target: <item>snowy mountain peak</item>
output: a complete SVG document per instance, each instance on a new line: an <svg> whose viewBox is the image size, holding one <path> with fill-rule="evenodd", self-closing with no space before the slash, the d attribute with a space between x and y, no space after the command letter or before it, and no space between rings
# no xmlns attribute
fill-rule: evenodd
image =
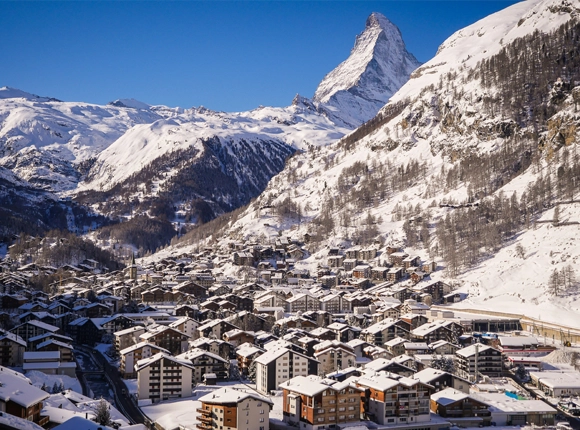
<svg viewBox="0 0 580 430"><path fill-rule="evenodd" d="M377 12L373 12L369 16L366 21L366 25L365 26L367 29L373 27L379 27L385 29L391 27L398 29L391 21L382 14Z"/></svg>
<svg viewBox="0 0 580 430"><path fill-rule="evenodd" d="M5 86L0 88L0 99L11 99L20 98L28 100L43 101L60 101L53 98L45 97L41 97L18 89Z"/></svg>
<svg viewBox="0 0 580 430"><path fill-rule="evenodd" d="M139 101L132 98L128 98L130 99L118 99L114 101L108 103L108 105L119 107L131 108L143 110L149 110L151 106L145 103Z"/></svg>
<svg viewBox="0 0 580 430"><path fill-rule="evenodd" d="M318 86L313 99L332 119L350 126L355 127L370 119L408 79L412 71L416 69L420 64L413 55L407 51L399 29L382 14L374 12L367 18L365 30L356 37L355 45L348 59L343 62L326 76Z"/></svg>

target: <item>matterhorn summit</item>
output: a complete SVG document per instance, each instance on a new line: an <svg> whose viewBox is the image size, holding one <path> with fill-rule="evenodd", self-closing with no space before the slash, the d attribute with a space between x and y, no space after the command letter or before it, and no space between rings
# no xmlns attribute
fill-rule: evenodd
<svg viewBox="0 0 580 430"><path fill-rule="evenodd" d="M399 29L382 14L374 12L367 18L365 30L356 37L355 45L348 58L326 76L319 85L313 98L314 102L334 120L351 127L356 127L375 116L379 109L384 106L395 92L408 81L410 75L420 64L414 56L407 51Z"/></svg>

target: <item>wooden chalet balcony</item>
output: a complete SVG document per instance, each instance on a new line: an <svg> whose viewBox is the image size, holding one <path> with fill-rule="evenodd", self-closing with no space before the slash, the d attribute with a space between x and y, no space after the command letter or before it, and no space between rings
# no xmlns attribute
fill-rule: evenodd
<svg viewBox="0 0 580 430"><path fill-rule="evenodd" d="M196 411L197 412L203 416L207 416L211 417L212 412L211 409L197 408Z"/></svg>
<svg viewBox="0 0 580 430"><path fill-rule="evenodd" d="M211 425L204 423L198 423L197 425L196 423L196 428L200 429L201 430L211 430L213 429Z"/></svg>
<svg viewBox="0 0 580 430"><path fill-rule="evenodd" d="M200 415L198 418L202 423L206 423L211 426L212 420L213 419L209 416L204 415Z"/></svg>

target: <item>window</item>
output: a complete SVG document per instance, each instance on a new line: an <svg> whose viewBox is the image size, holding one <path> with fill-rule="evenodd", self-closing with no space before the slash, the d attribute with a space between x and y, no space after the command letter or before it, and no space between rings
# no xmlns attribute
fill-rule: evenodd
<svg viewBox="0 0 580 430"><path fill-rule="evenodd" d="M263 423L265 421L263 417L261 418L260 418L259 422Z"/></svg>
<svg viewBox="0 0 580 430"><path fill-rule="evenodd" d="M334 404L337 402L334 400L335 399L329 401L330 404Z"/></svg>
<svg viewBox="0 0 580 430"><path fill-rule="evenodd" d="M264 414L264 410L262 410L264 409L260 410L260 414Z"/></svg>

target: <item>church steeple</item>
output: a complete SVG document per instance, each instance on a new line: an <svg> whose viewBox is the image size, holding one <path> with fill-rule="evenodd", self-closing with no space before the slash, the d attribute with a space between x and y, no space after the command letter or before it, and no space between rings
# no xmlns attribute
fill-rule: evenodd
<svg viewBox="0 0 580 430"><path fill-rule="evenodd" d="M135 256L133 252L132 257L131 264L129 268L129 275L131 280L136 280L137 278L137 266L135 260Z"/></svg>

